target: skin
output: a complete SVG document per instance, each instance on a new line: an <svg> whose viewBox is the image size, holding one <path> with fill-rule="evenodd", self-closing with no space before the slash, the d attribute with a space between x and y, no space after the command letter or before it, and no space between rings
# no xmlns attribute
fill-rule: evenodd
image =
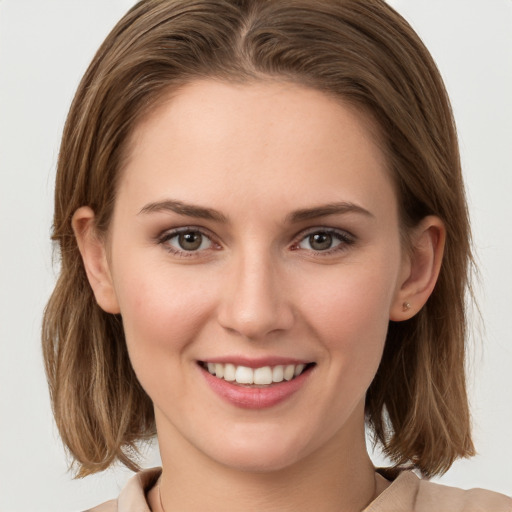
<svg viewBox="0 0 512 512"><path fill-rule="evenodd" d="M411 251L401 246L397 199L372 121L357 110L320 92L299 86L275 82L238 85L203 80L184 86L135 129L127 165L122 172L112 221L106 237L97 236L93 228L94 212L85 206L76 212L73 223L90 282L101 308L122 315L130 357L137 376L154 403L163 468L161 495L165 510L362 510L388 483L376 477L364 443L364 397L380 363L389 320L402 321L418 312L434 287L442 256L444 229L440 219L428 216L410 235ZM247 357L280 356L315 362L305 385L286 401L263 410L240 409L216 395L206 383L196 362L229 354ZM173 229L188 228L203 235L199 250L183 250ZM204 218L167 209L171 200L215 210L215 218ZM336 213L319 212L291 221L294 211L341 203L351 207ZM311 241L310 234L333 231L331 247L319 250ZM153 510L160 510L156 489L148 497Z"/></svg>

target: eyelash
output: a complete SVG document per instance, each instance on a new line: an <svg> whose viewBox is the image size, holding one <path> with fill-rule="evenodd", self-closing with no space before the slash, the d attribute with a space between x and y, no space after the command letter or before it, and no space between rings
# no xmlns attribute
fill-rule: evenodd
<svg viewBox="0 0 512 512"><path fill-rule="evenodd" d="M221 245L214 241L214 237L208 232L201 228L193 226L188 226L186 227L180 228L165 232L157 238L157 242L165 247L167 251L179 257L193 257L208 249L186 251L188 250L181 250L170 245L168 242L182 234L192 233L190 234L198 234L210 241L210 244L218 247L213 250L219 250ZM211 250L211 247L207 248Z"/></svg>
<svg viewBox="0 0 512 512"><path fill-rule="evenodd" d="M352 245L356 242L356 237L347 231L331 228L313 228L304 233L304 232L300 234L300 239L292 245L292 250L300 250L300 244L313 235L317 235L319 234L332 236L333 240L339 240L338 244L325 250L317 250L311 249L311 252L315 255L325 256L330 255L347 250Z"/></svg>
<svg viewBox="0 0 512 512"><path fill-rule="evenodd" d="M213 236L202 228L191 226L180 228L165 232L157 238L157 243L163 245L167 251L179 257L193 257L204 251L212 249L217 250L221 249L220 244L216 242ZM305 232L300 233L296 240L291 246L291 250L295 251L300 250L300 244L307 240L310 236L319 234L332 236L333 239L340 242L336 245L325 250L306 249L315 255L326 256L347 250L349 246L353 245L356 241L356 237L347 231L330 228L313 228ZM181 250L168 244L168 242L182 234L188 234L198 234L210 241L210 247L197 250Z"/></svg>

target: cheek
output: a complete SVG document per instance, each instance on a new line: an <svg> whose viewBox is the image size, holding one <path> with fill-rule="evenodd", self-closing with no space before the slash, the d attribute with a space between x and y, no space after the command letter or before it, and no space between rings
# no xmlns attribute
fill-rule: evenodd
<svg viewBox="0 0 512 512"><path fill-rule="evenodd" d="M314 337L322 343L325 356L330 368L332 378L336 383L338 389L353 389L353 397L361 396L373 378L381 359L388 329L390 308L394 295L398 268L389 268L386 260L373 260L372 265L364 265L341 267L335 272L326 272L324 276L318 274L302 291L301 295L308 298L303 301L302 310L306 323L314 332ZM305 295L308 288L309 294Z"/></svg>
<svg viewBox="0 0 512 512"><path fill-rule="evenodd" d="M128 349L134 368L153 364L164 356L170 349L176 354L183 352L194 339L200 326L211 309L212 302L207 282L188 279L187 272L171 272L169 267L158 264L152 265L147 262L142 266L136 265L136 261L125 261L118 273L121 279L116 280L116 292L119 302Z"/></svg>
<svg viewBox="0 0 512 512"><path fill-rule="evenodd" d="M381 332L388 325L390 309L394 295L395 287L392 277L393 272L380 271L377 266L371 267L350 268L342 269L337 273L326 274L324 277L316 275L309 287L306 282L304 288L308 288L309 293L304 289L300 295L307 298L302 307L305 316L309 318L309 322L322 332L325 338L335 341L342 338L343 333L352 333L362 340L376 331Z"/></svg>

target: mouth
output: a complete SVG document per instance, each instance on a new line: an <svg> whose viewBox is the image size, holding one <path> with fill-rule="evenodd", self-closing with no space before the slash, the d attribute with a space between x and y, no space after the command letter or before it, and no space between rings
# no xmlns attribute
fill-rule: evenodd
<svg viewBox="0 0 512 512"><path fill-rule="evenodd" d="M254 388L260 387L265 388L279 383L291 381L312 369L316 363L275 365L273 366L264 366L253 368L246 366L229 363L222 363L203 361L198 361L199 366L215 377L235 385Z"/></svg>

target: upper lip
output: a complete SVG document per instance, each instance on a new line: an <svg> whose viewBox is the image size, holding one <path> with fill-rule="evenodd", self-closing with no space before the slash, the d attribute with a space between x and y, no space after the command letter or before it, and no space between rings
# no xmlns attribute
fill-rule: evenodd
<svg viewBox="0 0 512 512"><path fill-rule="evenodd" d="M304 364L304 365L314 362L310 360L278 356L275 356L252 358L241 356L220 356L218 357L206 358L201 360L201 362L206 363L231 364L235 366L242 366L252 368L259 368L267 366L288 365L295 365Z"/></svg>

